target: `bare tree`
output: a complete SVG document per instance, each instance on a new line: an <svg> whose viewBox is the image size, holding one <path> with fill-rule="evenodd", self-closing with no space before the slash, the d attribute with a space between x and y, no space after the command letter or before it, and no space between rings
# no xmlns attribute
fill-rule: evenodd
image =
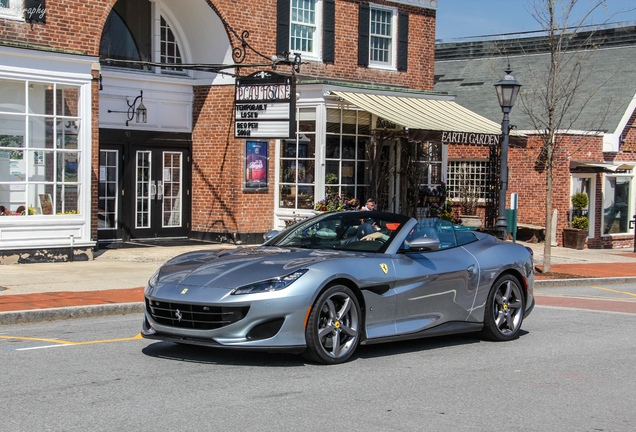
<svg viewBox="0 0 636 432"><path fill-rule="evenodd" d="M587 28L582 32L584 26L589 23L591 15L600 8L607 9L609 0L593 0L582 13L577 16L574 11L582 7L579 0L533 0L528 3L530 12L546 33L548 61L529 64L529 71L532 83L525 82L520 97L521 111L528 116L539 136L541 147L536 163L545 169L546 187L545 227L546 231L543 268L544 272L550 272L551 260L553 196L553 175L555 166L567 160L569 156L591 141L590 135L579 143L576 148L566 145L564 138L577 125L586 106L601 87L612 78L608 77L601 82L594 83L591 90L589 82L583 87L593 71L586 67L586 61L598 47L593 42L594 31ZM606 101L606 107L598 107L597 118L585 125L585 130L593 136L601 135L602 125L612 101Z"/></svg>

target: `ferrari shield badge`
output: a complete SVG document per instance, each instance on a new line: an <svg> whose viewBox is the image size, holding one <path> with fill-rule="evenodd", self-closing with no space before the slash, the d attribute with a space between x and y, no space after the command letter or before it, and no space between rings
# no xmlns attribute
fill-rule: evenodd
<svg viewBox="0 0 636 432"><path fill-rule="evenodd" d="M380 266L383 272L386 274L388 273L388 268L387 264L383 263L381 263Z"/></svg>
<svg viewBox="0 0 636 432"><path fill-rule="evenodd" d="M181 292L182 295L186 293L188 290L187 288L185 289Z"/></svg>

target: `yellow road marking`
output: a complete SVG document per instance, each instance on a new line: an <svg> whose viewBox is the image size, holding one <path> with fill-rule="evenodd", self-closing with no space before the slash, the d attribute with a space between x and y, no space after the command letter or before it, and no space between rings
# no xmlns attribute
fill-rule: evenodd
<svg viewBox="0 0 636 432"><path fill-rule="evenodd" d="M34 338L26 337L0 336L0 338L7 339L29 340L55 343L69 345L80 345L91 344L112 342L133 340L142 338L141 334L138 334L137 336L129 338L116 339L96 341L80 342L75 342L65 341L50 339Z"/></svg>
<svg viewBox="0 0 636 432"><path fill-rule="evenodd" d="M613 292L626 294L629 295L636 297L636 294L627 292L619 291L606 288L599 287L593 286L593 288L595 288L599 289Z"/></svg>
<svg viewBox="0 0 636 432"><path fill-rule="evenodd" d="M576 294L578 295L559 294L537 293L534 295L545 296L565 297L572 298L593 298L604 299L621 300L625 300L629 301L633 299L627 298L612 297L602 296L584 295Z"/></svg>

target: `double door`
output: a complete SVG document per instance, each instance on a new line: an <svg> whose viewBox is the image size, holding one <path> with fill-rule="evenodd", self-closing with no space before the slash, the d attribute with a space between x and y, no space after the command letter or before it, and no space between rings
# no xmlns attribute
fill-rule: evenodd
<svg viewBox="0 0 636 432"><path fill-rule="evenodd" d="M131 238L144 239L163 237L180 237L187 236L189 224L183 219L186 213L184 196L189 196L189 188L184 192L184 169L185 163L189 156L185 150L173 149L152 149L134 146L132 153L134 159L131 164L133 169L131 179L134 183L134 187L130 189L131 195L125 201L132 204L130 211L132 218L130 229Z"/></svg>
<svg viewBox="0 0 636 432"><path fill-rule="evenodd" d="M135 240L188 237L190 229L190 199L191 179L190 146L162 141L160 144L153 144L152 139L145 142L137 137L136 142L113 143L105 138L100 144L100 162L98 195L98 237L100 241Z"/></svg>

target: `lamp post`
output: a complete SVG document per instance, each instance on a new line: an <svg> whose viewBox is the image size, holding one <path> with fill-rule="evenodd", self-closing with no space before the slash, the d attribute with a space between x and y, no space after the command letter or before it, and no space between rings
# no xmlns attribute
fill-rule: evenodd
<svg viewBox="0 0 636 432"><path fill-rule="evenodd" d="M502 129L503 139L501 147L500 187L499 198L498 219L497 217L496 227L500 233L502 240L505 240L507 232L507 224L505 211L508 180L508 157L509 135L510 130L509 121L509 114L513 106L520 89L521 85L511 73L510 65L505 69L506 74L495 85L499 103L503 113Z"/></svg>

